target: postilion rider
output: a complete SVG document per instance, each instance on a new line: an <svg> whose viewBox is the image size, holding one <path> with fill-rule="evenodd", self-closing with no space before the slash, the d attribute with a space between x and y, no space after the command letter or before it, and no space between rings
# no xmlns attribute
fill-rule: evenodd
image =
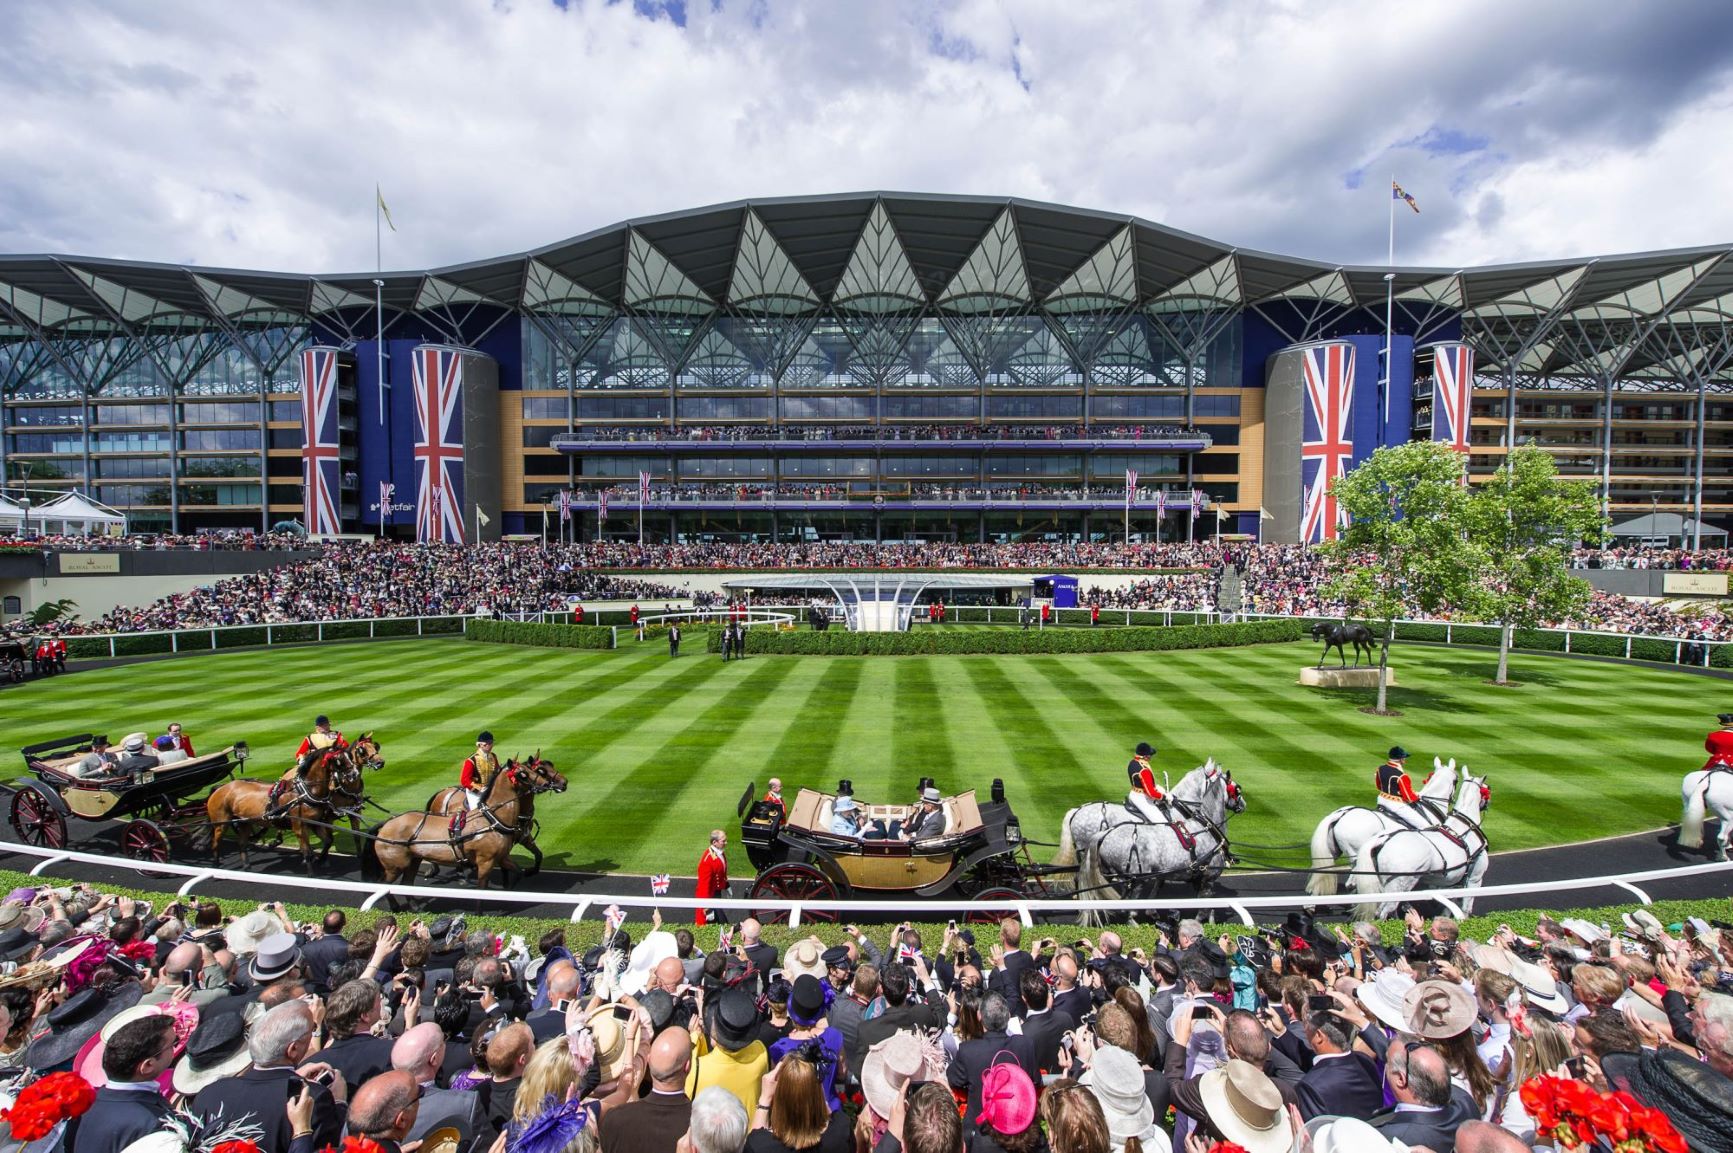
<svg viewBox="0 0 1733 1153"><path fill-rule="evenodd" d="M312 759L311 754L331 748L343 749L349 746L341 731L333 728L327 715L321 714L316 716L314 729L305 736L295 753L295 771L297 776L304 778Z"/></svg>
<svg viewBox="0 0 1733 1153"><path fill-rule="evenodd" d="M493 753L494 737L490 730L478 734L475 751L461 766L459 783L464 795L465 811L451 822L451 835L455 838L462 834L467 813L476 809L484 802L486 792L500 768L498 757Z"/></svg>
<svg viewBox="0 0 1733 1153"><path fill-rule="evenodd" d="M1131 788L1127 803L1134 812L1153 822L1160 823L1171 823L1171 816L1167 808L1167 798L1163 789L1157 784L1150 759L1156 754L1156 750L1149 742L1142 742L1137 745L1132 759L1127 767Z"/></svg>
<svg viewBox="0 0 1733 1153"><path fill-rule="evenodd" d="M1386 760L1377 770L1375 782L1378 793L1377 808L1409 828L1421 830L1435 826L1442 818L1442 814L1429 802L1418 795L1407 772L1405 763L1409 756L1408 752L1399 745L1391 748Z"/></svg>
<svg viewBox="0 0 1733 1153"><path fill-rule="evenodd" d="M1710 756L1703 768L1708 771L1718 770L1733 771L1733 713L1721 713L1717 718L1721 728L1710 733L1705 740L1705 747Z"/></svg>

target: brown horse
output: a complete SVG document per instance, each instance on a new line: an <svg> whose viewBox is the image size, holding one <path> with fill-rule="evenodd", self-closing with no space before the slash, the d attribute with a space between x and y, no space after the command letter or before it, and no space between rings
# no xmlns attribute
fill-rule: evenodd
<svg viewBox="0 0 1733 1153"><path fill-rule="evenodd" d="M248 868L251 839L266 828L289 829L298 841L304 869L312 873L311 830L317 830L321 837L320 865L328 859L335 837L334 825L338 816L349 815L352 829L359 825L353 810L362 802L362 770L381 767L385 762L371 733L365 733L351 746L314 751L305 758L304 776L291 769L275 782L246 779L231 780L212 792L206 802L214 861L220 865L224 830L232 831L238 843L244 868Z"/></svg>
<svg viewBox="0 0 1733 1153"><path fill-rule="evenodd" d="M373 846L385 882L413 884L421 861L442 865L470 865L475 868L478 888L486 889L494 869L510 870L509 853L519 837L519 818L527 799L537 793L564 789L565 782L548 763L537 760L521 763L510 759L485 783L483 804L467 814L464 830L455 845L450 831L451 819L445 815L427 812L405 812L386 821L374 834Z"/></svg>
<svg viewBox="0 0 1733 1153"><path fill-rule="evenodd" d="M517 843L532 853L535 862L527 874L538 873L545 857L534 839L539 827L534 818L535 792L531 792L521 801L517 822ZM427 812L449 818L466 809L464 791L460 786L450 786L436 792L426 805ZM544 773L551 781L547 788L538 791L561 793L567 789L567 780L554 771L553 762L542 759L538 750L524 765Z"/></svg>

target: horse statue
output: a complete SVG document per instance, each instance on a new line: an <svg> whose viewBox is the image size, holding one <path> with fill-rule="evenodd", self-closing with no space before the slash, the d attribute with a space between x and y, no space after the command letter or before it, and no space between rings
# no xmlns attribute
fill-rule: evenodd
<svg viewBox="0 0 1733 1153"><path fill-rule="evenodd" d="M1367 842L1382 834L1408 828L1434 827L1443 821L1445 808L1456 792L1458 769L1454 758L1446 764L1435 757L1433 771L1417 792L1423 802L1433 802L1437 812L1429 814L1422 809L1415 814L1425 823L1416 825L1405 824L1385 809L1350 806L1338 808L1319 823L1311 839L1312 876L1307 885L1307 892L1320 897L1337 894L1339 877L1334 868L1341 859L1351 863Z"/></svg>
<svg viewBox="0 0 1733 1153"><path fill-rule="evenodd" d="M1714 860L1727 860L1733 837L1733 771L1722 769L1703 769L1687 773L1683 779L1681 791L1683 808L1677 844L1686 848L1701 848L1704 843L1704 825L1711 811L1722 822L1713 847Z"/></svg>
<svg viewBox="0 0 1733 1153"><path fill-rule="evenodd" d="M484 800L467 814L461 835L452 837L450 816L428 812L406 812L391 818L375 831L373 847L386 884L413 883L421 862L474 867L478 887L485 890L496 867L510 872L509 852L519 838L519 818L526 800L537 793L563 791L567 783L547 761L520 762L508 759L483 785Z"/></svg>
<svg viewBox="0 0 1733 1153"><path fill-rule="evenodd" d="M1125 802L1095 802L1068 811L1062 822L1061 842L1053 863L1058 866L1077 865L1077 893L1101 892L1111 899L1146 899L1157 895L1165 881L1188 880L1200 895L1206 895L1229 862L1226 822L1230 814L1244 812L1246 801L1243 792L1213 758L1184 776L1168 793L1174 820L1156 823L1131 810Z"/></svg>
<svg viewBox="0 0 1733 1153"><path fill-rule="evenodd" d="M1344 645L1351 644L1355 648L1356 656L1354 667L1359 668L1363 649L1369 663L1373 661L1375 654L1375 636L1366 625L1328 622L1319 621L1312 626L1310 632L1312 639L1323 641L1323 648L1317 668L1323 668L1328 652L1333 648L1339 653L1341 667L1347 667Z"/></svg>
<svg viewBox="0 0 1733 1153"><path fill-rule="evenodd" d="M539 873L545 856L534 839L539 827L534 816L535 792L524 797L520 806L517 823L517 843L533 854L534 864L525 875ZM425 806L427 812L450 818L466 808L463 790L460 786L450 786L437 791ZM564 792L567 786L566 779L554 772L553 762L542 759L539 750L526 763L546 770L557 783L545 791L557 793Z"/></svg>
<svg viewBox="0 0 1733 1153"><path fill-rule="evenodd" d="M1464 771L1453 809L1443 824L1427 831L1401 830L1379 836L1363 846L1357 856L1349 886L1359 893L1400 895L1420 888L1422 880L1436 887L1479 888L1490 863L1488 843L1480 823L1492 800L1487 777L1475 777ZM1395 899L1380 903L1370 920L1390 917L1401 903ZM1472 913L1474 902L1471 897L1460 902L1465 913Z"/></svg>
<svg viewBox="0 0 1733 1153"><path fill-rule="evenodd" d="M297 840L304 868L312 874L310 829L318 829L321 838L320 865L327 861L334 842L336 818L347 815L352 830L359 830L358 809L363 800L362 772L384 766L379 743L368 731L349 746L315 750L304 757L304 773L292 768L273 783L252 779L233 779L216 788L207 798L206 809L211 828L211 849L214 861L220 865L224 830L232 832L239 846L243 868L249 867L249 850L253 837L267 828L288 829Z"/></svg>

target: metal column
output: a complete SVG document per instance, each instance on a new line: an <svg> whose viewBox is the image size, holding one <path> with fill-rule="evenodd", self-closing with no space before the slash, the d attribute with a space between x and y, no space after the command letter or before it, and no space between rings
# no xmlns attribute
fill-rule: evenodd
<svg viewBox="0 0 1733 1153"><path fill-rule="evenodd" d="M1699 372L1696 412L1695 439L1695 459L1693 473L1693 520L1692 547L1694 551L1701 548L1705 422L1707 373Z"/></svg>

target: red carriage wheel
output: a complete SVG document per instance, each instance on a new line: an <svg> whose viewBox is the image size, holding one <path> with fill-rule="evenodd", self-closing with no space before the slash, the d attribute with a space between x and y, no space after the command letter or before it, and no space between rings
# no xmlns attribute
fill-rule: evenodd
<svg viewBox="0 0 1733 1153"><path fill-rule="evenodd" d="M59 806L58 798L39 785L27 783L15 792L11 803L10 822L21 843L34 846L61 849L67 844L67 825Z"/></svg>
<svg viewBox="0 0 1733 1153"><path fill-rule="evenodd" d="M140 862L161 864L170 861L171 849L169 837L162 827L147 819L136 819L129 822L122 830L120 840L121 855ZM151 873L141 869L147 875L165 875Z"/></svg>
<svg viewBox="0 0 1733 1153"><path fill-rule="evenodd" d="M758 875L748 895L753 899L766 898L807 901L829 900L837 898L837 888L821 871L809 865L783 862ZM808 921L835 922L839 914L833 909L802 909L802 919ZM762 923L782 923L788 921L788 910L756 910L754 916Z"/></svg>
<svg viewBox="0 0 1733 1153"><path fill-rule="evenodd" d="M1024 894L1012 889L1003 887L995 887L982 890L970 900L979 907L970 909L964 919L969 924L996 924L1008 916L1018 916L1014 903L1024 899Z"/></svg>

